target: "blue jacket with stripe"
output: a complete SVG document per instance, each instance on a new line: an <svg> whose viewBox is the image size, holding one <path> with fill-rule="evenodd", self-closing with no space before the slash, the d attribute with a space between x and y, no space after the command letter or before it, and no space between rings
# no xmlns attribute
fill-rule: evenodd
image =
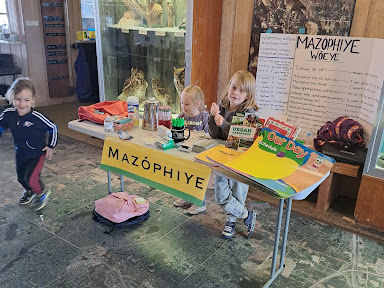
<svg viewBox="0 0 384 288"><path fill-rule="evenodd" d="M18 157L25 159L39 157L45 153L42 149L46 146L53 148L57 145L57 126L41 113L33 109L27 114L23 116L19 116L16 108L12 107L4 110L0 116L0 137L4 131L9 128L11 130L14 140L15 149ZM48 144L47 141L47 132L48 134Z"/></svg>

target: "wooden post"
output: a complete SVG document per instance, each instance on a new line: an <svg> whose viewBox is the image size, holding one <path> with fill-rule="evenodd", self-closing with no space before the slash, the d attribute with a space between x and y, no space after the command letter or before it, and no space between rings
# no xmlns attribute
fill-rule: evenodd
<svg viewBox="0 0 384 288"><path fill-rule="evenodd" d="M220 42L221 21L222 13L222 0L212 0L208 1L204 0L193 0L193 21L192 46L191 84L198 85L203 90L205 98L205 102L209 109L212 102L216 102L216 99L218 76Z"/></svg>
<svg viewBox="0 0 384 288"><path fill-rule="evenodd" d="M232 75L239 70L247 70L248 64L251 35L252 23L254 7L254 0L223 0L223 10L220 46L220 58L218 83L217 92L217 98L221 97L223 91Z"/></svg>

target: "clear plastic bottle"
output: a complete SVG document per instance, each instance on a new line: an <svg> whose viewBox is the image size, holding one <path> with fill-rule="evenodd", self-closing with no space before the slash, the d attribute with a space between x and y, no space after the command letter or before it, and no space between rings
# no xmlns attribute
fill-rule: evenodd
<svg viewBox="0 0 384 288"><path fill-rule="evenodd" d="M127 96L128 113L128 117L132 119L135 126L139 125L139 98L135 96L129 96L128 98Z"/></svg>
<svg viewBox="0 0 384 288"><path fill-rule="evenodd" d="M113 135L114 129L114 123L112 117L108 115L104 120L104 131L106 136L110 136Z"/></svg>

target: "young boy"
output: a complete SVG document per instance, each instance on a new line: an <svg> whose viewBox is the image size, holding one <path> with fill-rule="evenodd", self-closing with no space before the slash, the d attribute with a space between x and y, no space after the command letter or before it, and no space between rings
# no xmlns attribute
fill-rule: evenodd
<svg viewBox="0 0 384 288"><path fill-rule="evenodd" d="M22 196L19 200L19 205L25 205L31 202L31 208L37 211L45 207L51 190L45 191L44 186L40 178L40 174L43 167L45 158L52 159L53 149L57 143L57 129L56 125L43 115L32 108L34 104L36 95L34 86L32 82L29 78L19 78L10 87L6 95L7 99L13 103L13 107L5 109L0 116L0 136L8 127L13 135L16 154L16 167L18 180L25 189ZM46 141L46 135L48 132L48 144Z"/></svg>

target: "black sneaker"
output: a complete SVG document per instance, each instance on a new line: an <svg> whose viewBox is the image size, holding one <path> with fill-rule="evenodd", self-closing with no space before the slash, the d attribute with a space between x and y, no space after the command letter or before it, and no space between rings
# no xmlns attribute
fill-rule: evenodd
<svg viewBox="0 0 384 288"><path fill-rule="evenodd" d="M35 200L34 198L31 204L31 208L35 211L38 211L45 207L48 201L48 198L51 192L51 190L47 190L49 191L44 191L43 193L39 194L36 195Z"/></svg>
<svg viewBox="0 0 384 288"><path fill-rule="evenodd" d="M29 190L24 190L22 197L20 198L18 202L20 205L24 205L28 204L34 199L36 195L33 191Z"/></svg>
<svg viewBox="0 0 384 288"><path fill-rule="evenodd" d="M233 222L226 222L224 228L222 232L222 237L227 239L231 239L234 235L235 229L235 223Z"/></svg>
<svg viewBox="0 0 384 288"><path fill-rule="evenodd" d="M246 224L247 230L245 237L247 238L250 238L254 231L256 219L256 212L249 210L248 212L248 216L244 221L245 226Z"/></svg>

